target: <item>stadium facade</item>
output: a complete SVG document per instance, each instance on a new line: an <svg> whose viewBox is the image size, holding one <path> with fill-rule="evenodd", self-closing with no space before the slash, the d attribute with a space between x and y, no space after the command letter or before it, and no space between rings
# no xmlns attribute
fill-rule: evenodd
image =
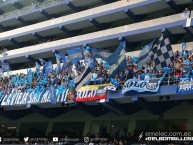
<svg viewBox="0 0 193 145"><path fill-rule="evenodd" d="M88 46L101 49L107 49L113 52L117 47L121 40L126 40L126 56L138 56L140 49L154 39L160 37L164 31L170 35L173 51L181 50L181 43L185 42L188 49L192 48L193 28L192 10L193 6L192 0L7 0L5 1L0 1L0 46L7 50L5 55L0 55L0 61L9 63L13 74L22 73L26 73L26 68L34 65L39 58L47 60L51 60L56 64L54 53L68 50L74 47L83 47ZM154 93L143 92L141 93L134 92L122 94L120 90L113 92L107 91L107 98L104 102L96 101L77 102L74 106L69 106L62 102L57 102L56 104L46 103L25 104L20 106L9 103L2 105L3 97L1 101L0 119L1 127L0 132L3 134L12 132L5 129L7 127L16 131L18 135L28 135L35 136L34 132L38 132L40 136L48 135L52 132L60 134L64 131L78 134L83 136L92 135L104 135L106 132L112 136L116 136L117 131L139 135L141 131L171 130L174 131L193 131L193 100L192 94L185 94L181 95L177 94L178 84L171 84L167 82L160 86L158 92ZM189 12L184 12L185 8L189 8ZM3 73L8 76L8 71Z"/></svg>

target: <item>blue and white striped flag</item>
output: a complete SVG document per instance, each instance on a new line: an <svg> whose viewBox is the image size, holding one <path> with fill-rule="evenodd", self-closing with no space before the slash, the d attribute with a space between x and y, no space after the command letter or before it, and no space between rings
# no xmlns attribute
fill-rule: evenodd
<svg viewBox="0 0 193 145"><path fill-rule="evenodd" d="M91 47L90 46L86 46L86 48L83 48L84 59L85 58L92 58L91 51Z"/></svg>
<svg viewBox="0 0 193 145"><path fill-rule="evenodd" d="M80 88L90 80L92 76L91 70L89 66L87 66L85 70L82 74L78 76L74 79L75 89L77 92L79 89Z"/></svg>
<svg viewBox="0 0 193 145"><path fill-rule="evenodd" d="M91 46L90 50L92 57L96 59L97 58L101 58L100 54L100 50L95 48L92 48Z"/></svg>
<svg viewBox="0 0 193 145"><path fill-rule="evenodd" d="M112 54L109 50L101 49L94 48L90 47L90 52L92 56L92 58L96 58L94 59L99 58L103 58L104 59L108 57Z"/></svg>
<svg viewBox="0 0 193 145"><path fill-rule="evenodd" d="M126 58L125 54L123 54L120 56L119 57L116 63L110 66L109 75L110 78L113 77L119 73L125 70L125 68L127 65Z"/></svg>
<svg viewBox="0 0 193 145"><path fill-rule="evenodd" d="M120 56L124 53L125 53L125 50L126 42L124 41L120 43L118 47L112 55L111 55L106 59L104 60L106 61L111 65L117 63L118 60Z"/></svg>
<svg viewBox="0 0 193 145"><path fill-rule="evenodd" d="M100 49L98 55L102 58L104 59L107 58L113 54L109 51L110 50Z"/></svg>
<svg viewBox="0 0 193 145"><path fill-rule="evenodd" d="M36 68L36 73L39 73L40 71L40 64L37 62L35 62Z"/></svg>
<svg viewBox="0 0 193 145"><path fill-rule="evenodd" d="M32 87L33 73L31 69L32 68L27 68L26 80L28 80L28 82L30 85L30 87ZM16 80L12 79L14 80L14 83L16 83Z"/></svg>
<svg viewBox="0 0 193 145"><path fill-rule="evenodd" d="M62 70L61 69L61 64L60 66L61 62L62 56L59 55L61 54L55 53L56 60L57 66L56 71Z"/></svg>
<svg viewBox="0 0 193 145"><path fill-rule="evenodd" d="M77 64L79 60L81 60L83 57L81 48L74 48L67 50L67 52L68 56L73 64Z"/></svg>
<svg viewBox="0 0 193 145"><path fill-rule="evenodd" d="M51 61L50 61L46 63L44 67L45 67L45 72L47 75L48 72L52 72L53 70L53 66Z"/></svg>
<svg viewBox="0 0 193 145"><path fill-rule="evenodd" d="M155 40L153 41L149 44L144 46L140 53L136 62L137 65L141 67L144 66L147 62L151 60L151 53L150 55L151 51L151 50L154 44Z"/></svg>
<svg viewBox="0 0 193 145"><path fill-rule="evenodd" d="M62 70L64 70L68 67L72 65L72 64L68 56L66 56L62 58L63 66L62 65Z"/></svg>
<svg viewBox="0 0 193 145"><path fill-rule="evenodd" d="M49 89L50 96L50 100L51 104L56 104L56 99L57 101L56 94L56 90L52 85Z"/></svg>
<svg viewBox="0 0 193 145"><path fill-rule="evenodd" d="M45 60L41 59L39 59L41 63L42 67L43 66L47 63Z"/></svg>

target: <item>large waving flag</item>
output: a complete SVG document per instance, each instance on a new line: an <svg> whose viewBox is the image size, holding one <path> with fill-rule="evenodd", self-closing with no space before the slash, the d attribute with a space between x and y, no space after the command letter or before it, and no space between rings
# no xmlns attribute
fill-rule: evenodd
<svg viewBox="0 0 193 145"><path fill-rule="evenodd" d="M94 48L90 47L90 52L92 56L92 58L96 58L94 59L99 58L103 58L104 59L109 57L112 53L108 50Z"/></svg>
<svg viewBox="0 0 193 145"><path fill-rule="evenodd" d="M124 41L120 43L118 47L113 54L109 56L109 57L105 59L110 65L117 63L117 62L119 58L125 51L126 41Z"/></svg>
<svg viewBox="0 0 193 145"><path fill-rule="evenodd" d="M46 74L53 71L53 66L51 61L49 61L44 65L45 69L45 72Z"/></svg>
<svg viewBox="0 0 193 145"><path fill-rule="evenodd" d="M67 53L70 59L73 64L77 64L79 60L81 60L83 57L81 48L74 48L67 50Z"/></svg>
<svg viewBox="0 0 193 145"><path fill-rule="evenodd" d="M90 50L92 57L96 59L97 58L101 58L100 54L100 50L95 48L92 48L91 46Z"/></svg>
<svg viewBox="0 0 193 145"><path fill-rule="evenodd" d="M102 58L104 59L107 58L113 54L109 51L110 50L100 49L98 55Z"/></svg>
<svg viewBox="0 0 193 145"><path fill-rule="evenodd" d="M56 53L55 54L57 66L56 70L59 71L57 70L61 70L61 62L62 56L60 54Z"/></svg>
<svg viewBox="0 0 193 145"><path fill-rule="evenodd" d="M85 70L82 74L78 76L74 79L75 89L77 91L85 84L91 79L92 75L91 70L89 66L87 66Z"/></svg>
<svg viewBox="0 0 193 145"><path fill-rule="evenodd" d="M63 66L62 65L62 70L64 70L68 67L72 65L71 61L68 56L66 56L62 58Z"/></svg>
<svg viewBox="0 0 193 145"><path fill-rule="evenodd" d="M151 60L151 56L150 52L151 54L151 50L154 44L155 40L153 41L147 45L145 45L145 46L141 51L136 62L138 66L142 67L143 66L149 61Z"/></svg>
<svg viewBox="0 0 193 145"><path fill-rule="evenodd" d="M92 58L91 51L91 47L90 46L86 46L86 48L83 48L84 59L85 58Z"/></svg>
<svg viewBox="0 0 193 145"><path fill-rule="evenodd" d="M42 66L44 66L47 62L45 60L41 59L39 59Z"/></svg>
<svg viewBox="0 0 193 145"><path fill-rule="evenodd" d="M120 56L119 57L116 63L110 66L109 75L110 78L115 76L117 74L125 70L126 65L127 67L126 57L124 53Z"/></svg>
<svg viewBox="0 0 193 145"><path fill-rule="evenodd" d="M168 66L168 65L172 64L174 60L174 56L170 41L166 33L164 33L160 38L158 42L156 43L152 49L151 57L153 61L153 63L157 70L159 70L163 68Z"/></svg>
<svg viewBox="0 0 193 145"><path fill-rule="evenodd" d="M28 82L30 85L30 87L32 87L33 73L31 69L32 68L27 68L26 80L28 80ZM15 80L14 83L16 82Z"/></svg>
<svg viewBox="0 0 193 145"><path fill-rule="evenodd" d="M39 63L37 62L35 62L36 68L36 73L39 73L40 71L40 67L41 67Z"/></svg>

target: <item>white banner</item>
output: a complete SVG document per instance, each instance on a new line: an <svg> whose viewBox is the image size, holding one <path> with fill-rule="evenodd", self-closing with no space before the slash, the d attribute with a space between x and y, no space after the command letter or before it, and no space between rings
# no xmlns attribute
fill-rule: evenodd
<svg viewBox="0 0 193 145"><path fill-rule="evenodd" d="M159 88L160 82L160 80L158 79L142 80L136 79L131 79L127 80L124 84L122 88L122 94L129 91L133 90L139 92L146 92L144 91L151 92L157 92Z"/></svg>

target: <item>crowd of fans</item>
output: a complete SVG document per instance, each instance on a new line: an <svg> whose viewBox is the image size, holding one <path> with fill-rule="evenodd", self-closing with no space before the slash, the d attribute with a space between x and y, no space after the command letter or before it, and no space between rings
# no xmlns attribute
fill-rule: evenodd
<svg viewBox="0 0 193 145"><path fill-rule="evenodd" d="M69 66L64 70L54 71L45 74L41 71L37 72L33 72L29 75L30 74L21 74L2 76L0 79L0 89L1 95L4 91L6 94L13 93L20 90L22 92L27 91L32 91L36 89L43 91L47 90L51 86L57 87L61 86L65 88L69 88L72 80L79 75L83 73L86 67L84 62L80 62L76 67L75 71ZM127 65L125 68L125 70L115 75L114 79L122 85L126 80L130 79L135 78L142 80L148 80L152 78L161 78L164 73L163 70L155 70L151 61L147 62L144 66L140 67L136 65L136 58L128 56L127 59ZM192 74L191 68L193 67L193 57L192 52L186 50L183 54L178 51L175 54L175 58L174 63L168 66L170 70L167 74L164 81L166 86L168 84L173 84L178 82L180 76L185 76L188 74ZM104 61L95 61L95 65L92 71L92 78L84 85L103 84L110 82L109 73L109 67L105 65Z"/></svg>

